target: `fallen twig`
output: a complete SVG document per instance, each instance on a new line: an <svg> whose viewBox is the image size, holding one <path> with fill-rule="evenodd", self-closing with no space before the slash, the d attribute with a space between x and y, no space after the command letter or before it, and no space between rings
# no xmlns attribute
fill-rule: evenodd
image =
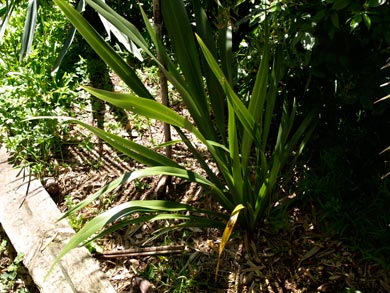
<svg viewBox="0 0 390 293"><path fill-rule="evenodd" d="M95 256L105 258L116 258L120 257L139 256L143 256L160 255L180 253L189 251L189 248L185 246L182 245L178 246L168 246L146 247L142 247L123 250L118 250L105 252L101 254L96 252Z"/></svg>

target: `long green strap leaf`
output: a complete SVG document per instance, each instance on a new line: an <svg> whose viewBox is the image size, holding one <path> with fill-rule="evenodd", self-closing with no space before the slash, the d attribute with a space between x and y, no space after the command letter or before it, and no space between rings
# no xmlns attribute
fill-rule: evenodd
<svg viewBox="0 0 390 293"><path fill-rule="evenodd" d="M69 31L63 47L60 52L58 57L52 69L52 74L55 74L58 70L62 62L62 61L71 45L73 42L76 31L76 27L72 26ZM81 13L82 12L84 11L85 7L85 0L80 0L77 6L77 11Z"/></svg>
<svg viewBox="0 0 390 293"><path fill-rule="evenodd" d="M256 78L248 108L250 112L254 117L256 122L260 121L262 117L264 105L266 98L266 94L268 83L269 58L269 47L268 42L265 42L261 62L256 75ZM267 33L266 36L267 38Z"/></svg>
<svg viewBox="0 0 390 293"><path fill-rule="evenodd" d="M103 90L86 87L84 87L88 92L101 99L121 108L126 109L133 112L149 118L156 119L163 122L185 129L195 134L200 141L207 144L207 141L199 131L190 121L176 113L175 111L153 100L146 99L135 96L130 94L122 93L116 93Z"/></svg>
<svg viewBox="0 0 390 293"><path fill-rule="evenodd" d="M85 207L91 203L91 202L108 193L114 190L121 185L124 184L129 181L130 177L132 173L128 172L111 182L107 185L102 188L98 191L87 198L73 207L68 210L59 220L59 221L63 219Z"/></svg>
<svg viewBox="0 0 390 293"><path fill-rule="evenodd" d="M265 109L270 112L265 114L268 116L272 116L273 108L265 107L266 100L267 94L268 80L269 68L269 50L268 43L267 41L264 47L262 59L256 75L256 78L253 90L251 94L248 109L249 112L253 117L257 126L256 129L249 130L255 133L255 137L259 142L263 131L269 131L269 129L265 129L265 126L270 127L270 125L263 125L263 117ZM242 151L242 161L243 169L247 169L251 149L254 138L251 132L245 131L243 136ZM275 97L270 97L273 99Z"/></svg>
<svg viewBox="0 0 390 293"><path fill-rule="evenodd" d="M226 131L225 127L226 123L226 116L225 112L226 108L226 98L222 88L203 56L201 57L203 73L206 80L208 97L209 97L211 107L215 118L215 122L223 142L226 143ZM192 0L193 7L196 21L196 25L195 29L197 33L204 42L207 47L212 53L215 58L218 59L218 54L214 38L215 33L208 20L206 13L202 7L200 1L196 0Z"/></svg>
<svg viewBox="0 0 390 293"><path fill-rule="evenodd" d="M275 55L272 67L271 76L271 80L269 83L269 89L267 94L267 98L266 109L264 118L261 145L261 151L265 154L269 134L271 126L272 119L274 115L274 109L277 96L278 84L282 76L282 66L283 68L282 59L282 52L280 49L276 49Z"/></svg>
<svg viewBox="0 0 390 293"><path fill-rule="evenodd" d="M106 235L112 235L112 233L120 229L125 228L130 226L128 225L133 225L160 220L182 220L183 222L172 225L168 227L160 228L153 232L153 236L149 237L145 242L143 242L144 245L150 242L164 234L171 231L179 229L199 227L200 228L224 228L220 221L210 219L210 218L191 215L185 215L177 213L168 213L170 214L147 215L129 219L121 221L117 223L110 225L110 227L105 229L91 238L83 244L86 244L96 239L100 239ZM207 210L202 210L201 213L207 212ZM220 213L218 218L222 218Z"/></svg>
<svg viewBox="0 0 390 293"><path fill-rule="evenodd" d="M2 8L2 12L1 16L5 15L2 20L0 26L0 44L1 44L5 31L8 25L9 20L15 6L15 3L10 3L9 5L5 4L3 4Z"/></svg>
<svg viewBox="0 0 390 293"><path fill-rule="evenodd" d="M111 134L102 130L98 128L93 127L80 121L74 120L70 122L78 123L102 139L117 150L121 152L131 158L135 159L135 160L148 166L164 165L167 166L178 166L176 162L148 148L138 144L116 135Z"/></svg>
<svg viewBox="0 0 390 293"><path fill-rule="evenodd" d="M156 119L160 121L165 122L173 126L188 130L192 133L203 143L204 143L217 162L226 179L229 180L229 174L225 161L220 156L221 151L216 149L213 145L209 143L209 140L206 140L202 133L188 120L169 108L153 100L150 100L122 93L115 93L102 90L85 87L86 90L95 96L112 104L119 107L133 112L149 118ZM223 205L228 201L223 200ZM208 171L207 166L204 170ZM200 158L200 163L202 163Z"/></svg>
<svg viewBox="0 0 390 293"><path fill-rule="evenodd" d="M28 9L26 18L25 23L24 30L22 38L20 55L19 58L19 62L23 62L21 61L30 53L32 45L37 18L38 10L38 0L29 0Z"/></svg>
<svg viewBox="0 0 390 293"><path fill-rule="evenodd" d="M28 120L39 119L56 119L72 123L76 123L84 127L96 135L110 145L127 156L134 159L139 162L148 166L162 166L181 167L176 162L170 159L147 147L145 147L130 140L124 138L104 131L98 128L94 127L76 119L68 117L56 116L41 116L31 118Z"/></svg>
<svg viewBox="0 0 390 293"><path fill-rule="evenodd" d="M179 203L161 200L145 200L143 201L130 201L117 206L97 216L87 223L79 232L74 235L62 250L58 254L47 275L51 272L54 267L60 260L60 259L72 249L87 241L93 235L99 231L105 226L133 213L140 212L152 212L163 211L167 212L196 211L196 209L188 205Z"/></svg>
<svg viewBox="0 0 390 293"><path fill-rule="evenodd" d="M164 46L159 38L158 38L154 29L150 23L148 18L145 13L141 6L141 11L144 21L147 30L151 39L164 61L165 67L159 64L160 68L164 73L167 78L174 86L179 93L197 125L203 129L201 130L209 130L207 131L202 131L208 139L214 138L211 134L210 127L203 126L207 120L203 119L202 113L200 108L194 97L190 92L189 86L184 79L183 79L178 71L177 65L173 64Z"/></svg>
<svg viewBox="0 0 390 293"><path fill-rule="evenodd" d="M300 141L301 137L305 136L305 137L312 132L316 125L317 124L313 123L313 119L316 113L316 111L312 111L306 116L291 138L289 142L287 144L287 148L290 149L294 148L298 143Z"/></svg>
<svg viewBox="0 0 390 293"><path fill-rule="evenodd" d="M137 76L133 69L131 69L128 65L115 51L112 47L107 44L104 40L92 27L71 5L62 0L53 0L65 14L70 21L105 63L109 65L128 86L138 95L145 98L153 99L153 97Z"/></svg>
<svg viewBox="0 0 390 293"><path fill-rule="evenodd" d="M168 34L171 40L175 58L180 66L186 81L190 88L192 94L196 101L201 112L204 116L208 115L208 107L207 102L203 88L202 73L199 60L199 56L195 40L194 41L193 33L184 3L182 0L161 0L161 10L163 15L164 23L167 29Z"/></svg>
<svg viewBox="0 0 390 293"><path fill-rule="evenodd" d="M233 178L233 182L227 182L233 196L232 200L234 201L234 204L242 203L244 198L243 191L243 182L241 165L240 160L240 156L238 140L237 134L238 130L236 124L236 118L233 107L230 102L228 104L228 131L229 151L231 162L231 173Z"/></svg>
<svg viewBox="0 0 390 293"><path fill-rule="evenodd" d="M171 77L169 73L165 75L181 94L197 126L208 140L217 140L218 136L211 118L209 118L210 114L209 109L209 103L205 93L200 58L199 59L198 47L195 41L189 18L186 9L182 0L161 0L161 7L164 23L171 41L176 63L179 65L183 78L184 83L176 83L181 80L176 76Z"/></svg>
<svg viewBox="0 0 390 293"><path fill-rule="evenodd" d="M232 27L226 23L226 27L224 29L220 30L218 36L219 36L218 41L220 50L220 54L222 69L228 81L232 86L233 84L233 66L234 68L233 59L233 53L232 49L233 43L233 38Z"/></svg>
<svg viewBox="0 0 390 293"><path fill-rule="evenodd" d="M119 30L123 34L129 38L132 41L147 54L156 61L156 59L149 49L149 46L144 38L137 28L131 23L119 14L104 2L100 0L86 0L88 4L98 12L102 16Z"/></svg>
<svg viewBox="0 0 390 293"><path fill-rule="evenodd" d="M231 103L238 118L241 123L250 136L253 138L253 132L255 124L254 118L234 91L219 66L217 62L211 53L200 38L201 37L197 36L198 42L203 53L210 67L214 73L221 85L230 103Z"/></svg>

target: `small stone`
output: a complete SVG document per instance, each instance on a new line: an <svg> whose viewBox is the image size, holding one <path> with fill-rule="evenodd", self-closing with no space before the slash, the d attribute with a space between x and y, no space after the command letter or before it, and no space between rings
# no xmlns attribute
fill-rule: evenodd
<svg viewBox="0 0 390 293"><path fill-rule="evenodd" d="M54 178L50 177L49 178L45 178L43 181L43 185L46 190L55 201L59 199L60 192L60 188L58 183Z"/></svg>

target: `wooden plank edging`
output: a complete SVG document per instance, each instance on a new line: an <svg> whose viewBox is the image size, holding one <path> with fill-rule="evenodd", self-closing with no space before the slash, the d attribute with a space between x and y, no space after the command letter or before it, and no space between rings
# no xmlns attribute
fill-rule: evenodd
<svg viewBox="0 0 390 293"><path fill-rule="evenodd" d="M44 293L60 292L64 293L71 292L83 292L87 293L100 292L116 292L100 270L98 262L92 258L87 249L83 247L76 248L66 254L49 276L45 279L47 273L55 258L74 233L66 219L56 222L61 217L61 213L54 202L38 180L32 180L26 197L28 178L24 182L22 177L17 177L18 172L7 162L8 158L4 150L0 148L0 222L17 252L24 254L23 262L40 291Z"/></svg>

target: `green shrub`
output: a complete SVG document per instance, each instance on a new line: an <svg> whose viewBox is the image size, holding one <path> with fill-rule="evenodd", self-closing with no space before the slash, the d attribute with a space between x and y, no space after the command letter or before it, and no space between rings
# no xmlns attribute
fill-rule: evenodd
<svg viewBox="0 0 390 293"><path fill-rule="evenodd" d="M14 160L22 165L31 165L33 173L41 176L51 171L47 169L52 157L58 155L61 151L62 142L69 130L69 126L58 124L55 120L25 121L29 117L33 116L62 115L71 115L73 107L77 104L83 103L75 89L76 74L64 71L59 74L52 76L51 69L62 45L64 29L66 25L66 20L57 9L50 7L41 6L46 12L37 25L33 49L26 62L19 63L19 50L21 34L23 30L25 9L23 5L17 7L11 18L10 24L2 40L0 56L1 63L0 72L0 130L0 140L11 154Z"/></svg>

